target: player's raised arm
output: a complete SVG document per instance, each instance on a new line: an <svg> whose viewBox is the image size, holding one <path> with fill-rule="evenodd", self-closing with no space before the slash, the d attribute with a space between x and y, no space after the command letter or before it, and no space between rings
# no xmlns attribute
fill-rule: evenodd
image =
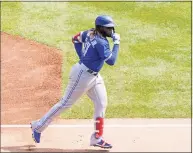
<svg viewBox="0 0 193 153"><path fill-rule="evenodd" d="M114 33L113 32L112 37L114 44L112 51L112 52L109 57L109 58L106 59L105 62L110 65L114 65L116 61L118 55L119 49L120 39L120 35L116 33Z"/></svg>
<svg viewBox="0 0 193 153"><path fill-rule="evenodd" d="M104 59L105 62L109 65L114 65L117 59L118 54L119 50L120 39L120 35L116 33L113 33L111 37L112 37L114 44L112 51L112 53L109 46L109 42L108 44L107 40L105 41L101 39L97 41L99 42L95 45L95 46L101 58Z"/></svg>

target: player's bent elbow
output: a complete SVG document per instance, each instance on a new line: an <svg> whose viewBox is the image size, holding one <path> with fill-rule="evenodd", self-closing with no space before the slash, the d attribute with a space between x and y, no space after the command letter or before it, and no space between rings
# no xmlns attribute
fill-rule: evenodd
<svg viewBox="0 0 193 153"><path fill-rule="evenodd" d="M111 62L105 62L109 65L112 66L116 63L113 61L109 61Z"/></svg>
<svg viewBox="0 0 193 153"><path fill-rule="evenodd" d="M115 64L116 63L111 63L110 66L114 66Z"/></svg>

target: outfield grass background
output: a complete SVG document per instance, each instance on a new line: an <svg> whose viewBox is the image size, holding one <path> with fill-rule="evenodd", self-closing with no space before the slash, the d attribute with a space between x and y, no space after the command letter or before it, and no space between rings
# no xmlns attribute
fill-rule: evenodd
<svg viewBox="0 0 193 153"><path fill-rule="evenodd" d="M124 118L133 117L156 118L182 118L191 116L191 22L191 2L2 2L1 7L1 30L14 35L18 35L61 49L63 54L63 87L61 92L64 93L68 80L68 76L72 65L77 62L78 58L71 42L71 37L79 31L88 29L94 27L94 21L96 17L101 14L111 15L114 19L117 25L116 30L121 36L121 43L119 56L116 65L112 67L105 65L101 72L105 82L108 94L108 105L106 117L111 118ZM85 95L70 109L61 115L64 118L92 118L93 114L93 103Z"/></svg>

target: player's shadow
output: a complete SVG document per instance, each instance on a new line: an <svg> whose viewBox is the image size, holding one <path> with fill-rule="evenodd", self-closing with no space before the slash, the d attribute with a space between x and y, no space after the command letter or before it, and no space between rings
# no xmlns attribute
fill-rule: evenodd
<svg viewBox="0 0 193 153"><path fill-rule="evenodd" d="M94 149L66 149L50 148L40 148L33 146L29 147L31 148L29 150L28 147L30 145L25 145L21 146L11 146L1 147L1 150L3 152L2 150L13 152L109 152L109 150L103 149L96 149L98 150Z"/></svg>

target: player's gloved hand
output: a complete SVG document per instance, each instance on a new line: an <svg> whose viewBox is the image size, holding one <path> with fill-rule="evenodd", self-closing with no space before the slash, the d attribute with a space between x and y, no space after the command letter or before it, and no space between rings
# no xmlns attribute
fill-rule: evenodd
<svg viewBox="0 0 193 153"><path fill-rule="evenodd" d="M120 35L117 33L112 33L111 37L112 37L114 44L120 44Z"/></svg>

